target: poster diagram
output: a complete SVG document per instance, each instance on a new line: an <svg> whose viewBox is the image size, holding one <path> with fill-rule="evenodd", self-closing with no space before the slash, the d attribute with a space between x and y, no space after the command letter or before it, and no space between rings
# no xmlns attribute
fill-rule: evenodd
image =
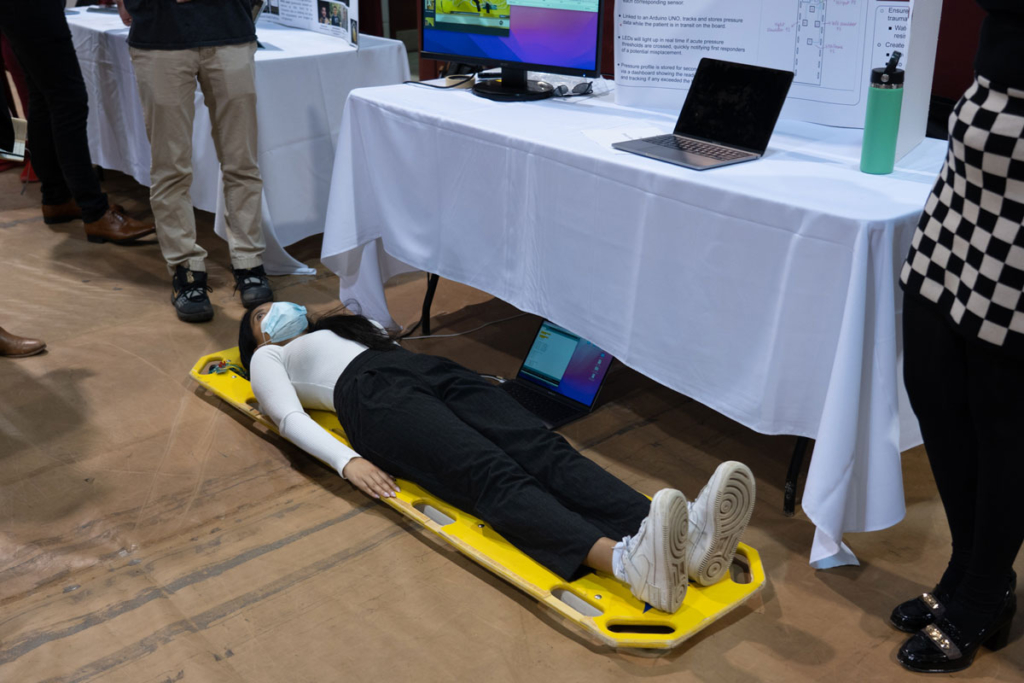
<svg viewBox="0 0 1024 683"><path fill-rule="evenodd" d="M793 70L795 74L794 82L816 85L821 85L822 68L828 0L799 0L795 38Z"/></svg>
<svg viewBox="0 0 1024 683"><path fill-rule="evenodd" d="M860 75L863 67L868 4L862 0L764 0L762 6L773 20L769 25L763 27L764 34L759 51L759 63L793 71L795 75L791 96L795 98L806 98L838 104L855 104L860 97L861 89ZM786 10L792 18L786 21L781 13Z"/></svg>

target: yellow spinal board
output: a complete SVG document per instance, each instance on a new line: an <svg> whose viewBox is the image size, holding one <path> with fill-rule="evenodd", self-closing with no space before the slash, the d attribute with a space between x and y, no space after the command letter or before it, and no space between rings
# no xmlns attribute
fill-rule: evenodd
<svg viewBox="0 0 1024 683"><path fill-rule="evenodd" d="M708 587L690 584L684 603L676 613L669 614L652 609L632 596L627 586L610 576L596 571L572 582L567 582L517 549L482 521L447 504L411 482L399 480L400 492L396 498L381 500L435 534L471 559L548 606L608 646L624 648L669 649L677 646L754 596L763 588L766 578L758 551L744 544L739 545L732 570L723 581ZM189 375L208 391L275 432L276 426L260 412L256 399L240 365L238 349L234 348L199 358ZM325 411L309 411L310 417L344 443L348 443L336 414Z"/></svg>

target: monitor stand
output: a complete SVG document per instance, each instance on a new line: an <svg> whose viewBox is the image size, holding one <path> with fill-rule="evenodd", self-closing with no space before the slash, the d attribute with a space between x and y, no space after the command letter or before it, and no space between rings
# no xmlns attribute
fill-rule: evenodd
<svg viewBox="0 0 1024 683"><path fill-rule="evenodd" d="M477 82L472 89L473 93L484 98L500 101L527 101L544 99L553 96L553 86L544 82L527 80L527 70L507 67L502 67L500 79L491 79Z"/></svg>

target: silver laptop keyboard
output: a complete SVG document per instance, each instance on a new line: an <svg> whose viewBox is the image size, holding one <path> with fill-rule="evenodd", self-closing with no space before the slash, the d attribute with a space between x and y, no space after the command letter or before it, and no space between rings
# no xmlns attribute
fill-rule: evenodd
<svg viewBox="0 0 1024 683"><path fill-rule="evenodd" d="M721 161L728 161L752 155L748 152L740 151L711 143L707 143L670 134L646 139L648 142L668 148L675 149Z"/></svg>

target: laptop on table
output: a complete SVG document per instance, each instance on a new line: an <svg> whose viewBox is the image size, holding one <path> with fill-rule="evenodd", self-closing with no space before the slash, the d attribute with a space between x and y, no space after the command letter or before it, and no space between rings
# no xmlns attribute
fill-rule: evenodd
<svg viewBox="0 0 1024 683"><path fill-rule="evenodd" d="M613 358L592 343L548 321L544 320L516 377L502 384L501 388L509 393L522 405L540 418L549 429L553 429L586 415L591 411Z"/></svg>
<svg viewBox="0 0 1024 683"><path fill-rule="evenodd" d="M786 98L794 76L793 72L730 62L708 58L701 58L673 133L612 144L614 148L697 170L701 170L754 160L763 156Z"/></svg>

